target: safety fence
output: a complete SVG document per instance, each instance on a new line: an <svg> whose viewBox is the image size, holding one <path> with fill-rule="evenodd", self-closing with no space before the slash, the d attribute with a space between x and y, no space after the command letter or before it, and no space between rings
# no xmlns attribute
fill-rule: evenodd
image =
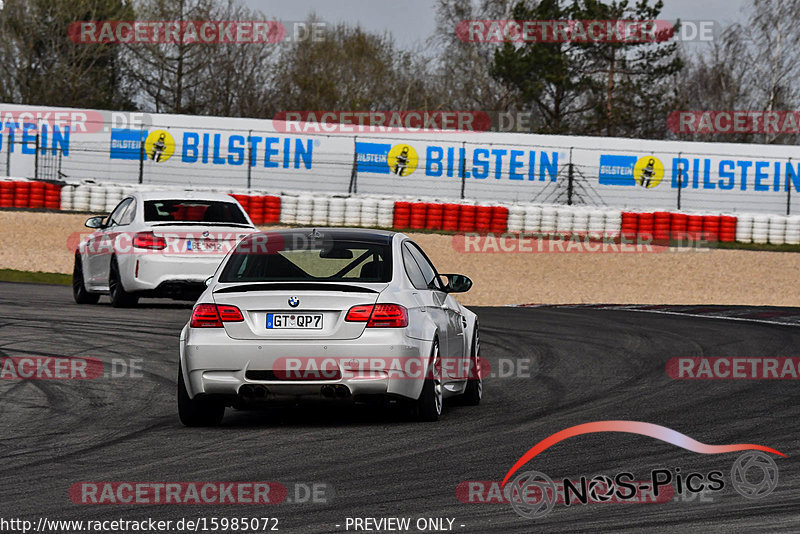
<svg viewBox="0 0 800 534"><path fill-rule="evenodd" d="M679 211L630 211L607 208L531 203L479 203L474 201L444 202L424 198L350 194L346 195L290 192L206 189L193 189L228 193L239 202L255 224L369 227L468 233L557 234L563 236L578 235L659 241L680 240L783 244L800 245L800 215L789 216L755 213L728 214ZM135 191L183 190L165 186L91 182L67 183L17 179L0 180L0 208L29 208L77 212L108 213L124 198Z"/></svg>

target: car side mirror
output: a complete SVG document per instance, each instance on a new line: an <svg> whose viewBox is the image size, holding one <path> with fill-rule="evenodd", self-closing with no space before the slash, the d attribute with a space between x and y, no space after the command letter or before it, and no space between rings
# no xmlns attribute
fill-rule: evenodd
<svg viewBox="0 0 800 534"><path fill-rule="evenodd" d="M447 277L448 281L445 288L448 293L461 293L469 291L473 284L472 280L467 276L459 274L443 274L442 276Z"/></svg>
<svg viewBox="0 0 800 534"><path fill-rule="evenodd" d="M102 216L97 216L86 219L85 226L89 228L96 229L103 228L104 226L103 222L105 218Z"/></svg>

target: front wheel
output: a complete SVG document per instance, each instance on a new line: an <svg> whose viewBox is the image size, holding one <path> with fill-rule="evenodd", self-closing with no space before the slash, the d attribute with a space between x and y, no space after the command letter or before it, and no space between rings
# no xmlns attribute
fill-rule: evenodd
<svg viewBox="0 0 800 534"><path fill-rule="evenodd" d="M209 427L218 426L224 417L225 405L221 402L215 399L206 397L196 397L192 399L189 397L184 380L181 366L179 364L178 373L177 398L179 416L181 423L188 427Z"/></svg>
<svg viewBox="0 0 800 534"><path fill-rule="evenodd" d="M119 308L131 307L137 305L139 298L135 295L124 290L117 260L114 256L111 260L109 271L109 292L112 306Z"/></svg>
<svg viewBox="0 0 800 534"><path fill-rule="evenodd" d="M441 374L441 363L439 351L438 342L434 341L428 369L426 371L425 379L422 391L417 402L417 418L422 421L432 422L438 420L442 412L443 402L443 394Z"/></svg>
<svg viewBox="0 0 800 534"><path fill-rule="evenodd" d="M72 282L73 296L75 302L79 304L95 304L98 302L100 295L98 294L88 292L85 286L82 265L81 257L77 254L75 256Z"/></svg>

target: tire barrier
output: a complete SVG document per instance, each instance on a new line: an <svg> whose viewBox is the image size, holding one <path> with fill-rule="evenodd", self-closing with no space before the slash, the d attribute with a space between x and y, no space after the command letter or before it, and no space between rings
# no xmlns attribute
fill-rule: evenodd
<svg viewBox="0 0 800 534"><path fill-rule="evenodd" d="M305 193L276 195L242 190L225 191L239 202L255 224L373 227L472 233L526 233L622 236L626 239L646 238L659 242L674 240L697 240L782 245L800 245L800 215L783 216L754 213L720 214L657 211L639 212L581 206L529 204L491 205L474 204L468 201L448 202L429 200L399 200L385 197L331 196ZM19 208L108 213L130 192L136 190L170 190L163 186L98 183L88 179L79 183L61 183L12 178L0 180L0 208Z"/></svg>

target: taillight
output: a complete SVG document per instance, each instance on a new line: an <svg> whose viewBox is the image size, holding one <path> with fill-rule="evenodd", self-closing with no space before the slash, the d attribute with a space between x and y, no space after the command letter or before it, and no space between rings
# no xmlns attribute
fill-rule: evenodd
<svg viewBox="0 0 800 534"><path fill-rule="evenodd" d="M345 321L350 322L366 322L368 321L373 310L373 305L358 305L350 308L347 314L346 313Z"/></svg>
<svg viewBox="0 0 800 534"><path fill-rule="evenodd" d="M223 322L241 322L244 320L243 316L241 312L236 306L228 305L218 305L217 308L220 317Z"/></svg>
<svg viewBox="0 0 800 534"><path fill-rule="evenodd" d="M219 328L223 327L223 322L240 322L244 320L241 312L237 307L229 305L199 304L193 308L190 327L195 328Z"/></svg>
<svg viewBox="0 0 800 534"><path fill-rule="evenodd" d="M367 322L366 327L393 328L405 327L408 326L408 315L406 307L396 304L377 304L373 305L359 305L351 307L346 315L345 320L349 322Z"/></svg>
<svg viewBox="0 0 800 534"><path fill-rule="evenodd" d="M139 248L157 250L165 249L167 245L165 238L160 236L156 236L151 232L141 232L134 235L133 246Z"/></svg>

